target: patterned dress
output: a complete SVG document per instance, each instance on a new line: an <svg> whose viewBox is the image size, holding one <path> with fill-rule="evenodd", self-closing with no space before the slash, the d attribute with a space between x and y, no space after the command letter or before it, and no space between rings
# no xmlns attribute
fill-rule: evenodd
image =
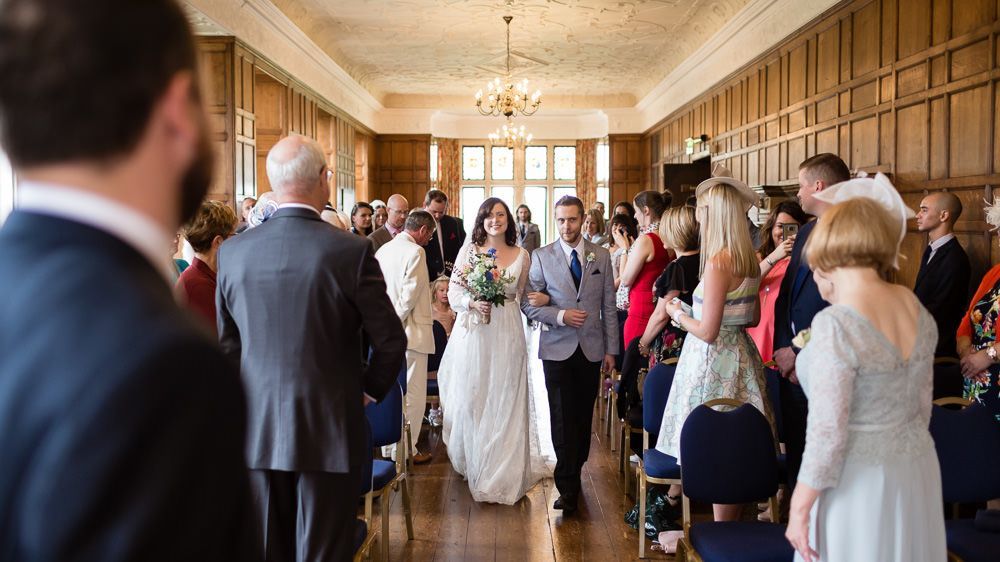
<svg viewBox="0 0 1000 562"><path fill-rule="evenodd" d="M718 398L730 398L749 403L761 411L773 423L771 408L766 396L766 386L761 358L754 343L746 332L746 326L753 322L757 307L759 278L746 278L738 288L727 293L720 332L714 343L709 344L690 333L685 339L658 436L656 449L678 459L681 428L692 410L705 402ZM694 290L692 311L695 319L701 320L704 294L704 282Z"/></svg>
<svg viewBox="0 0 1000 562"><path fill-rule="evenodd" d="M958 337L970 337L973 352L983 350L997 340L997 325L1000 314L1000 266L995 266L984 278L972 301L968 314L958 330ZM985 405L993 411L996 418L1000 422L1000 393L998 377L1000 373L1000 363L995 365L973 377L964 379L964 397Z"/></svg>
<svg viewBox="0 0 1000 562"><path fill-rule="evenodd" d="M693 306L693 293L698 284L700 269L700 254L694 254L681 256L669 263L664 271L654 284L654 293L658 300L673 291L678 291L680 300L689 306ZM673 358L679 358L687 332L669 322L659 335L650 344L650 369L658 362Z"/></svg>

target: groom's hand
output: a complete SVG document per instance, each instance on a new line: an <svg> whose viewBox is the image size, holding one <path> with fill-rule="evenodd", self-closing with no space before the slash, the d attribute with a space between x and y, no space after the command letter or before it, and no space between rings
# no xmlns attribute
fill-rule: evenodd
<svg viewBox="0 0 1000 562"><path fill-rule="evenodd" d="M614 371L615 365L615 360L614 356L609 354L605 354L602 364L602 372L606 373L610 373Z"/></svg>
<svg viewBox="0 0 1000 562"><path fill-rule="evenodd" d="M587 312L576 309L566 309L564 312L563 321L565 325L575 328L581 328L583 325L588 315Z"/></svg>

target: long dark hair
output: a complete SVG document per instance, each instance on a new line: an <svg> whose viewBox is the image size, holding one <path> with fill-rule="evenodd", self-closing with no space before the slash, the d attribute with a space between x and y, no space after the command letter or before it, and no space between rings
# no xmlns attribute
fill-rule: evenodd
<svg viewBox="0 0 1000 562"><path fill-rule="evenodd" d="M478 210L471 236L472 242L478 246L484 246L487 238L484 226L484 222L497 204L502 205L507 217L507 225L505 235L505 241L508 246L515 246L517 238L517 231L514 218L511 214L509 208L503 200L495 197L490 197L484 201Z"/></svg>
<svg viewBox="0 0 1000 562"><path fill-rule="evenodd" d="M772 253L775 249L775 245L772 238L771 231L776 223L779 214L784 213L790 216L802 226L808 221L808 216L796 201L788 200L780 203L770 214L768 218L760 228L760 240L761 244L758 252L762 257L766 257Z"/></svg>
<svg viewBox="0 0 1000 562"><path fill-rule="evenodd" d="M356 229L360 233L366 236L372 233L375 227L371 226L366 231L355 225L354 218L356 216L360 209L368 209L372 214L372 222L374 219L374 209L368 202L360 201L353 206L350 216L351 222L351 228ZM371 224L374 225L374 222Z"/></svg>
<svg viewBox="0 0 1000 562"><path fill-rule="evenodd" d="M635 219L625 214L620 213L613 216L610 222L612 231L619 226L624 227L630 240L635 240L638 236L638 232Z"/></svg>
<svg viewBox="0 0 1000 562"><path fill-rule="evenodd" d="M612 210L614 214L618 214L615 210L619 207L623 207L627 210L627 214L630 218L634 219L635 215L635 209L631 203L627 201L623 200L616 203Z"/></svg>

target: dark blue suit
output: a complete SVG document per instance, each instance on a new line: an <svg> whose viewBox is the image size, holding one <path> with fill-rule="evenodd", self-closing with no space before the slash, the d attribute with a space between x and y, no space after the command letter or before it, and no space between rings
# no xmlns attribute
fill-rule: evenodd
<svg viewBox="0 0 1000 562"><path fill-rule="evenodd" d="M176 306L168 282L140 253L114 236L75 222L28 212L14 212L0 232L0 291L5 299L0 314L0 561L85 560L253 560L251 505L244 457L245 405L238 372L191 316Z"/></svg>
<svg viewBox="0 0 1000 562"><path fill-rule="evenodd" d="M792 346L791 342L797 333L809 328L816 314L829 305L821 296L802 254L808 237L816 223L812 221L802 226L798 233L775 306L775 325L774 350ZM800 386L781 377L779 389L781 399L782 423L784 428L790 489L794 489L804 450L808 402Z"/></svg>

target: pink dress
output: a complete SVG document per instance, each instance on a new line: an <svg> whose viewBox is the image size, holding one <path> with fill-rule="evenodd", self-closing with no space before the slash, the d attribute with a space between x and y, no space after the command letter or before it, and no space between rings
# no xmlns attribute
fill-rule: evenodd
<svg viewBox="0 0 1000 562"><path fill-rule="evenodd" d="M771 361L773 357L773 345L775 322L775 306L783 278L790 262L789 258L784 258L775 264L762 280L759 289L760 307L760 321L756 327L746 329L756 346L764 363Z"/></svg>

